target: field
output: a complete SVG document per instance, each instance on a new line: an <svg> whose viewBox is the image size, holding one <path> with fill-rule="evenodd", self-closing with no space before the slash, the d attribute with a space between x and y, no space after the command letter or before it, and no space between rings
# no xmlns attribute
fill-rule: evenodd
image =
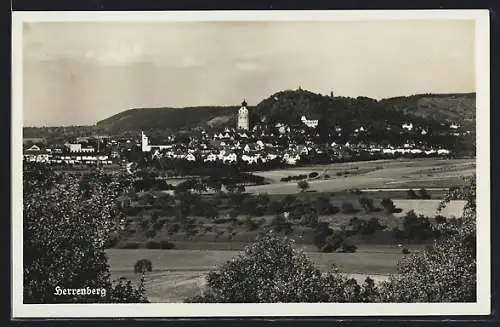
<svg viewBox="0 0 500 327"><path fill-rule="evenodd" d="M410 210L414 210L417 215L423 215L431 218L438 214L436 210L447 189L451 186L462 184L462 177L475 173L475 161L471 159L446 160L442 159L418 159L414 160L385 160L336 164L295 168L254 173L266 178L270 184L246 187L246 192L252 194L267 193L271 201L280 201L289 193L302 201L312 201L320 196L327 196L331 204L338 207L344 202L351 202L358 210L354 213L346 214L342 212L332 215L320 215L318 220L329 222L332 229L337 229L348 223L351 218L355 216L361 219L368 219L375 216L390 228L400 225L403 216ZM196 220L196 226L200 226L199 233L187 239L182 233L171 235L161 232L156 235L158 239L165 237L175 243L175 250L133 249L107 249L112 276L116 278L123 277L134 279L133 266L137 260L145 258L151 260L153 265L153 272L147 274L146 287L149 300L153 302L180 302L190 296L200 294L205 282L204 277L208 271L237 255L239 250L257 235L258 230L249 231L243 226L234 227L227 223L217 223L205 217L189 217ZM314 245L307 241L300 242L302 228L298 225L291 236L297 239L297 243L321 270L326 271L331 264L335 263L341 271L362 282L367 275L378 281L386 279L389 274L396 272L397 263L402 256L401 249L393 242L379 241L385 237L379 238L357 239L353 242L358 246L356 253L318 253ZM380 211L367 213L362 210L358 202L360 196L372 198L377 208L381 209L380 201L385 198L391 198L399 212L391 213ZM280 178L310 173L315 171L319 176L308 181L310 188L307 192L300 192L296 182L282 182ZM453 201L439 214L448 218L460 216L465 203L461 201ZM432 199L407 199L407 191L411 188L417 191L422 188L426 188ZM274 215L265 214L251 219L262 220L267 224L273 219ZM422 248L424 244L406 245L411 250ZM202 229L208 226L214 227L214 231L207 232ZM209 200L213 195L205 194L201 197ZM160 217L169 223L173 223L169 217ZM361 193L351 193L351 189L360 189ZM236 220L243 221L246 217L238 216ZM147 211L141 219L149 219ZM221 217L227 213L222 210ZM390 233L385 230L379 233Z"/></svg>
<svg viewBox="0 0 500 327"><path fill-rule="evenodd" d="M153 272L146 274L146 291L150 302L182 302L185 298L199 294L205 284L205 275L212 269L238 255L238 251L183 250L149 250L143 249L129 250L111 249L107 251L113 278L125 277L134 280L138 278L133 272L133 267L136 261L145 258L151 260L153 265ZM363 281L368 276L378 281L387 279L388 275L395 272L398 260L403 256L399 248L392 246L372 246L368 247L360 247L357 253L315 253L307 252L307 254L320 270L327 271L332 264L337 265L340 270L359 281ZM408 247L415 250L419 246Z"/></svg>
<svg viewBox="0 0 500 327"><path fill-rule="evenodd" d="M328 180L320 178L309 181L310 191L317 192L332 192L355 188L363 189L408 188L418 189L423 188L447 188L451 185L461 183L461 176L467 176L475 173L475 159L459 159L453 160L432 158L434 159L396 160L383 160L345 163L286 169L266 172L260 172L254 173L274 182L269 184L247 187L247 192L253 193L286 194L297 193L297 182L280 182L280 178L315 172L329 176ZM337 173L342 173L343 175L337 177ZM344 176L343 172L350 172Z"/></svg>

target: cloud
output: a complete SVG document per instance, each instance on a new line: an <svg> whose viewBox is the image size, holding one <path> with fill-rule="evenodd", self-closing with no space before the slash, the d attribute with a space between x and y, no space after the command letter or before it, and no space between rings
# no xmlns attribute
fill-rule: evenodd
<svg viewBox="0 0 500 327"><path fill-rule="evenodd" d="M234 65L237 70L244 71L264 71L266 70L264 66L254 61L238 61L240 62L236 62L235 65Z"/></svg>
<svg viewBox="0 0 500 327"><path fill-rule="evenodd" d="M99 62L103 64L113 65L120 64L124 64L141 61L144 57L144 53L142 48L137 45L121 45L114 47L110 48L100 51L91 50L87 50L84 56L85 60L94 60Z"/></svg>

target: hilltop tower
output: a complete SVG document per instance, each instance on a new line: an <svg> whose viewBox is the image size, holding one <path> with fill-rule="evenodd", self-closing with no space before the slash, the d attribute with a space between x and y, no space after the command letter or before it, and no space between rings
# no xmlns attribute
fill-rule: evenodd
<svg viewBox="0 0 500 327"><path fill-rule="evenodd" d="M242 105L238 112L237 129L249 130L249 119L247 105L246 101L244 100L241 105Z"/></svg>

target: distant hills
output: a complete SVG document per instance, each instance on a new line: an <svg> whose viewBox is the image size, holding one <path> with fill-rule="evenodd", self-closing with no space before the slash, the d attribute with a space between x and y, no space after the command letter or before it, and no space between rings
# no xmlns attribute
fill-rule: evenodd
<svg viewBox="0 0 500 327"><path fill-rule="evenodd" d="M334 125L351 126L362 124L387 123L398 124L407 120L411 120L417 123L434 124L444 121L461 121L475 118L475 93L457 94L423 94L377 100L365 97L352 98L318 94L308 91L299 89L278 92L263 100L255 106L249 106L251 125L261 121L292 123L297 122L303 114L310 119L320 119L320 123L329 127ZM113 133L127 131L165 129L175 130L193 128L199 126L209 127L220 126L234 126L239 106L229 106L192 107L180 108L146 108L130 109L98 122L97 127Z"/></svg>

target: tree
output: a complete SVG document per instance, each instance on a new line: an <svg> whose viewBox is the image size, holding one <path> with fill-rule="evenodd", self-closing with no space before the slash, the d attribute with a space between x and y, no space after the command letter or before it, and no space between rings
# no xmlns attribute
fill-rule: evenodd
<svg viewBox="0 0 500 327"><path fill-rule="evenodd" d="M419 198L415 191L413 189L409 189L407 193L407 198L410 199L417 199Z"/></svg>
<svg viewBox="0 0 500 327"><path fill-rule="evenodd" d="M359 202L362 207L365 211L367 213L374 211L373 199L368 198L364 197L360 197L362 198L359 198Z"/></svg>
<svg viewBox="0 0 500 327"><path fill-rule="evenodd" d="M309 211L301 218L300 223L301 225L314 228L318 223L318 214L316 213L317 212L312 210L310 211Z"/></svg>
<svg viewBox="0 0 500 327"><path fill-rule="evenodd" d="M461 223L457 224L439 225L441 229L446 227L447 231L431 246L422 251L415 251L403 258L399 265L398 274L392 276L388 282L382 284L381 291L383 301L388 302L476 302L476 186L476 179L475 175L467 179L467 184L459 188L450 189L441 206L445 206L451 199L461 199L467 201L463 211Z"/></svg>
<svg viewBox="0 0 500 327"><path fill-rule="evenodd" d="M356 210L352 204L353 203L347 202L343 202L341 206L342 208L342 212L345 214L350 214L355 213L359 210Z"/></svg>
<svg viewBox="0 0 500 327"><path fill-rule="evenodd" d="M378 302L380 298L380 293L378 288L375 284L375 282L372 278L368 277L367 277L362 285L361 284L360 297L359 302L370 303L374 302Z"/></svg>
<svg viewBox="0 0 500 327"><path fill-rule="evenodd" d="M381 201L381 204L388 213L393 213L395 210L396 209L394 204L392 200L388 198L386 198Z"/></svg>
<svg viewBox="0 0 500 327"><path fill-rule="evenodd" d="M137 288L124 281L115 282L111 280L108 263L104 251L105 245L123 230L125 221L117 200L119 196L128 192L132 184L127 176L117 173L108 178L99 170L92 172L87 179L85 188L81 188L81 178L62 173L57 173L48 168L35 165L25 164L23 171L23 209L24 267L24 303L111 302L146 302L141 278ZM56 296L53 291L57 286L64 288L103 288L107 290L105 297L71 296Z"/></svg>
<svg viewBox="0 0 500 327"><path fill-rule="evenodd" d="M419 190L420 198L425 199L431 199L431 197L427 190L424 188L423 188Z"/></svg>
<svg viewBox="0 0 500 327"><path fill-rule="evenodd" d="M298 188L302 191L300 192L304 192L310 188L310 186L308 182L304 180L302 180L297 183Z"/></svg>
<svg viewBox="0 0 500 327"><path fill-rule="evenodd" d="M312 262L302 251L295 248L295 243L290 239L277 236L272 233L268 233L244 249L243 253L222 265L219 269L210 272L207 277L207 287L202 296L186 300L190 302L235 303L319 302L346 302L347 296L343 291L347 278L334 268L330 272L323 274L316 268Z"/></svg>
<svg viewBox="0 0 500 327"><path fill-rule="evenodd" d="M152 262L148 259L140 259L142 260L138 260L134 266L134 273L137 274L143 274L147 272L151 272L152 270Z"/></svg>

